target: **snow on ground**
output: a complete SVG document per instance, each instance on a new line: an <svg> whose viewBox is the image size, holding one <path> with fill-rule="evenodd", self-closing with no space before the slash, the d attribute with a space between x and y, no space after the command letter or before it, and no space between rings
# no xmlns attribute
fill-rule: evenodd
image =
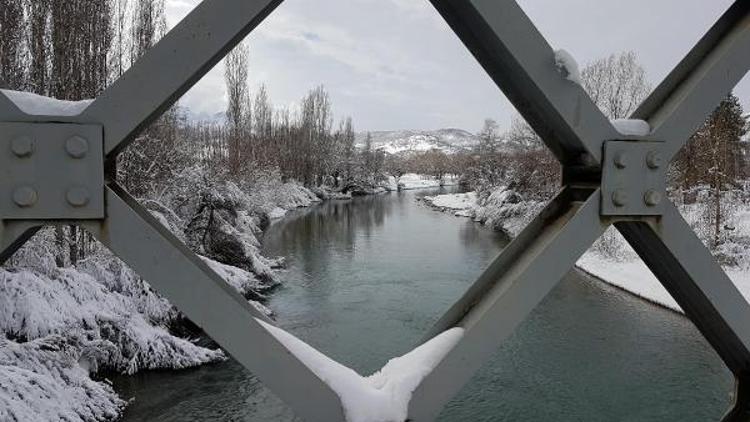
<svg viewBox="0 0 750 422"><path fill-rule="evenodd" d="M477 197L476 192L470 192L466 193L450 194L432 196L426 196L422 199L435 207L445 211L454 211L454 216L473 217L473 212L477 202Z"/></svg>
<svg viewBox="0 0 750 422"><path fill-rule="evenodd" d="M79 114L91 104L94 100L74 101L64 101L38 95L32 93L8 90L0 90L4 94L22 111L28 114L33 115L60 116L74 116Z"/></svg>
<svg viewBox="0 0 750 422"><path fill-rule="evenodd" d="M126 404L108 383L93 381L89 376L89 370L79 363L82 353L75 341L58 335L22 343L0 338L0 421L58 421L83 422L113 420L119 416Z"/></svg>
<svg viewBox="0 0 750 422"><path fill-rule="evenodd" d="M458 183L457 177L450 175L445 176L442 184L437 180L434 177L412 173L407 173L400 177L397 183L394 177L389 177L388 184L389 190L395 191L400 187L401 190L408 190L428 188L433 188L443 186L452 186Z"/></svg>
<svg viewBox="0 0 750 422"><path fill-rule="evenodd" d="M543 207L546 203L539 201L523 201L520 195L511 190L504 188L498 188L483 198L479 198L475 192L429 196L422 198L429 204L442 211L452 211L454 215L472 218L479 223L486 225L496 230L504 232L511 236L517 235L525 226Z"/></svg>
<svg viewBox="0 0 750 422"><path fill-rule="evenodd" d="M223 351L205 348L171 334L167 327L177 316L168 303L152 292L148 286L121 267L119 275L101 267L87 269L53 268L48 274L27 270L0 270L0 360L0 420L46 420L101 421L114 419L125 405L107 383L92 380L89 376L103 367L128 375L144 369L185 368L225 359Z"/></svg>
<svg viewBox="0 0 750 422"><path fill-rule="evenodd" d="M681 308L617 231L611 227L577 262L576 266L587 273L607 283L623 289L646 300L682 313ZM541 207L539 203L507 201L510 192L501 188L493 192L481 205L471 200L469 194L450 194L425 197L425 201L440 209L454 211L456 215L464 215L469 216L482 223L504 231L512 236L516 236L539 211ZM750 302L750 268L745 261L735 266L725 266L724 270L744 297ZM746 236L750 239L750 211L738 211L732 223L738 237ZM688 221L696 221L699 217L695 210L689 207L683 207L682 211ZM739 254L746 255L747 251L740 247ZM735 245L728 248L739 248Z"/></svg>
<svg viewBox="0 0 750 422"><path fill-rule="evenodd" d="M597 278L652 302L677 311L682 312L679 306L676 302L640 259L617 261L603 257L595 252L589 251L580 258L577 263L578 267Z"/></svg>
<svg viewBox="0 0 750 422"><path fill-rule="evenodd" d="M555 55L555 64L560 72L570 81L582 86L583 85L581 75L578 64L574 57L570 53L563 49L555 50L554 57Z"/></svg>
<svg viewBox="0 0 750 422"><path fill-rule="evenodd" d="M594 251L588 251L577 263L578 267L588 273L610 284L625 290L649 301L682 313L682 309L643 262L638 258L619 261L602 256ZM750 301L750 272L737 268L725 267L724 270L746 300Z"/></svg>
<svg viewBox="0 0 750 422"><path fill-rule="evenodd" d="M288 332L259 320L256 320L309 368L341 398L347 422L401 422L408 418L408 405L412 394L422 381L460 340L464 332L463 328L454 328L442 333L403 356L392 359L379 371L368 377L363 377L353 370L331 359Z"/></svg>
<svg viewBox="0 0 750 422"><path fill-rule="evenodd" d="M635 119L615 119L610 121L619 133L623 135L640 136L646 136L651 132L651 128L648 122L643 120Z"/></svg>
<svg viewBox="0 0 750 422"><path fill-rule="evenodd" d="M42 230L14 256L0 271L0 420L30 420L108 421L118 418L126 404L105 380L95 380L90 377L104 370L128 374L151 369L180 369L226 359L224 352L200 346L192 340L176 336L170 330L183 324L181 314L145 282L106 250L96 248L74 268L58 268L48 247L54 240L53 230ZM270 180L242 190L235 185L220 185L196 195L178 211L169 207L169 201L143 200L144 205L160 222L182 240L190 240L186 228L199 220L201 205L209 204L215 225L211 234L232 245L235 258L242 258L242 268L202 257L207 264L232 286L249 298L252 305L269 316L270 310L255 300L263 299L263 292L276 283L273 272L282 260L261 256L257 239L264 216L319 202L318 196L296 184ZM231 215L231 230L222 230L229 222L218 224L220 219Z"/></svg>

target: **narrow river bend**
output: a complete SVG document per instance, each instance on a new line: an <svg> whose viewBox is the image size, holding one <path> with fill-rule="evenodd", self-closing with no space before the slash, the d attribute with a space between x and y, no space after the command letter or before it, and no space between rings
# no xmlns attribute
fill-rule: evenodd
<svg viewBox="0 0 750 422"><path fill-rule="evenodd" d="M649 304L574 271L565 278L442 413L441 421L717 421L729 405L733 381L730 373L686 318ZM438 192L421 190L329 202L293 214L269 227L263 239L265 254L288 257L284 287L275 293L270 305L277 314L279 325L341 362L366 375L378 369L390 358L407 352L507 243L501 236L473 222L435 211L416 201L417 196ZM115 388L126 398L133 398L124 421L293 421L294 414L234 360L191 370L151 372L115 379Z"/></svg>

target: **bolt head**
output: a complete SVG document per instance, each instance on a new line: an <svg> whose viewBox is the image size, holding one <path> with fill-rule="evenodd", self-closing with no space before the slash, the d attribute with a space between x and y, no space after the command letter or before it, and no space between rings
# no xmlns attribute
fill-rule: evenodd
<svg viewBox="0 0 750 422"><path fill-rule="evenodd" d="M663 164L663 157L659 152L655 151L650 151L647 155L646 160L647 166L652 169L656 169L660 168Z"/></svg>
<svg viewBox="0 0 750 422"><path fill-rule="evenodd" d="M90 199L90 195L89 191L85 188L81 187L75 187L68 190L66 194L66 198L69 204L75 207L84 207L89 203Z"/></svg>
<svg viewBox="0 0 750 422"><path fill-rule="evenodd" d="M21 158L30 156L33 152L34 148L34 144L33 139L27 136L23 136L13 140L11 143L11 149L14 155Z"/></svg>
<svg viewBox="0 0 750 422"><path fill-rule="evenodd" d="M628 161L628 157L626 153L622 151L616 153L613 160L616 167L620 169L623 169L627 167Z"/></svg>
<svg viewBox="0 0 750 422"><path fill-rule="evenodd" d="M16 188L13 192L13 200L16 205L20 207L25 208L33 206L37 202L38 198L37 193L35 189L29 186L23 186Z"/></svg>
<svg viewBox="0 0 750 422"><path fill-rule="evenodd" d="M78 159L83 158L88 152L89 148L88 141L80 136L73 136L66 141L65 148L68 154L72 157Z"/></svg>
<svg viewBox="0 0 750 422"><path fill-rule="evenodd" d="M644 195L644 202L649 206L655 206L662 202L662 194L659 192L655 190L648 190Z"/></svg>
<svg viewBox="0 0 750 422"><path fill-rule="evenodd" d="M628 200L628 196L626 191L622 189L616 189L612 194L612 201L615 206L620 207L627 205Z"/></svg>

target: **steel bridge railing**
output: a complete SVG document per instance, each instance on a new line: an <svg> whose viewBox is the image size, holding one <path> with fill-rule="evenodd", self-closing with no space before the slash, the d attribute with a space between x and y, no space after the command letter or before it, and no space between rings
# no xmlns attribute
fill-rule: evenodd
<svg viewBox="0 0 750 422"><path fill-rule="evenodd" d="M409 405L409 421L432 421L479 367L558 282L611 223L616 226L689 317L737 378L736 402L723 421L750 421L750 306L665 195L665 171L667 164L714 108L750 69L750 1L737 0L633 114L633 118L646 120L653 130L645 136L624 136L618 132L579 85L566 79L556 68L554 51L514 0L430 0L440 14L563 165L563 188L544 210L504 250L437 324L426 339L452 327L464 327L465 335L415 390ZM25 114L0 93L0 262L4 261L43 225L76 224L87 229L150 283L307 421L345 421L340 398L257 321L266 319L132 198L113 178L116 156L133 141L136 135L172 105L282 2L278 0L205 0L86 109L78 116L39 116Z"/></svg>

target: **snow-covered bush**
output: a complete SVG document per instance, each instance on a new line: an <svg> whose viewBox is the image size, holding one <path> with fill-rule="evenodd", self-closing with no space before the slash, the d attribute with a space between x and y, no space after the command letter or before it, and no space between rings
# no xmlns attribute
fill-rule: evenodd
<svg viewBox="0 0 750 422"><path fill-rule="evenodd" d="M506 232L509 236L514 237L518 235L523 229L545 206L545 202L534 200L526 200L516 192L505 187L499 187L488 193L484 191L480 196L478 202L478 206L475 212L475 220L493 228L495 230Z"/></svg>
<svg viewBox="0 0 750 422"><path fill-rule="evenodd" d="M95 371L101 367L127 373L134 373L142 369L173 368L183 368L223 359L223 352L197 346L191 342L171 335L166 328L176 314L164 310L163 306L143 307L144 302L111 290L88 274L72 268L63 268L53 278L26 270L12 271L0 270L0 328L6 337L25 341L56 335L73 335L80 336L89 342L99 342L99 350L87 364ZM114 278L113 274L107 274L105 278ZM149 312L156 309L162 312ZM144 297L151 294L144 292Z"/></svg>
<svg viewBox="0 0 750 422"><path fill-rule="evenodd" d="M96 382L89 377L89 370L79 363L86 350L81 339L77 337L55 335L23 343L0 338L0 377L3 381L0 385L0 421L54 421L85 422L114 420L120 415L126 403L118 397L113 388L106 382Z"/></svg>

